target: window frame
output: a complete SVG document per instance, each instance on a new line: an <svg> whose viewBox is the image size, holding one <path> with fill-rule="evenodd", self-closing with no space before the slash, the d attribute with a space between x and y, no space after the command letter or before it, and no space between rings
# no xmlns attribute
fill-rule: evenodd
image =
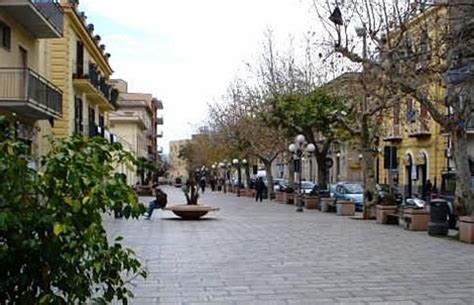
<svg viewBox="0 0 474 305"><path fill-rule="evenodd" d="M0 20L0 48L10 51L11 49L11 28L7 23L2 20Z"/></svg>

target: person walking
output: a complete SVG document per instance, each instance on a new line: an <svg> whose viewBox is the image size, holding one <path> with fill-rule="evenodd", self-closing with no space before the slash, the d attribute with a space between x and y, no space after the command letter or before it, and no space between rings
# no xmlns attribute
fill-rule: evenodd
<svg viewBox="0 0 474 305"><path fill-rule="evenodd" d="M199 185L201 188L202 193L204 194L206 185L206 181L205 177L201 177L200 182L199 180Z"/></svg>
<svg viewBox="0 0 474 305"><path fill-rule="evenodd" d="M255 183L256 195L256 197L255 201L258 202L258 201L262 202L263 200L263 192L265 188L265 184L262 177L258 177Z"/></svg>

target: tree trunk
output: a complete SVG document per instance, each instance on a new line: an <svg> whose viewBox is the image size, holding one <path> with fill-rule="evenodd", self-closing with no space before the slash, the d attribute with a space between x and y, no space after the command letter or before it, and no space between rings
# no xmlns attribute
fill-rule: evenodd
<svg viewBox="0 0 474 305"><path fill-rule="evenodd" d="M327 154L325 153L317 153L315 157L317 162L318 178L317 180L318 182L319 189L324 190L328 189L328 179L329 177L328 172L329 174L327 163L326 165L326 160Z"/></svg>
<svg viewBox="0 0 474 305"><path fill-rule="evenodd" d="M369 120L368 116L364 114L361 120L361 132L360 145L362 150L363 162L362 169L363 167L363 183L364 193L363 219L371 219L371 210L375 204L376 196L376 184L375 161L374 153L371 146L372 141L372 137L369 130Z"/></svg>
<svg viewBox="0 0 474 305"><path fill-rule="evenodd" d="M457 216L474 215L474 195L470 187L470 180L471 176L468 156L467 151L467 136L466 132L460 128L451 134L453 134L453 145L454 151L453 155L456 169L456 178L455 201Z"/></svg>
<svg viewBox="0 0 474 305"><path fill-rule="evenodd" d="M250 188L250 167L248 163L244 166L245 170L245 179L246 181L245 186L246 188Z"/></svg>

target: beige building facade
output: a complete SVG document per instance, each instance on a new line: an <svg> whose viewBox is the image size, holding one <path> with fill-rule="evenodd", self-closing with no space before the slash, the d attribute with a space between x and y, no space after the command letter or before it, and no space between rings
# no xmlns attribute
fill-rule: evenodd
<svg viewBox="0 0 474 305"><path fill-rule="evenodd" d="M23 0L1 0L0 5L0 115L5 115L14 126L19 137L29 144L32 154L37 157L47 151L48 141L44 136L50 134L51 126L61 118L63 113L63 91L52 83L52 72L46 60L47 42L62 40L63 32L63 12L55 1L44 1L38 2Z"/></svg>

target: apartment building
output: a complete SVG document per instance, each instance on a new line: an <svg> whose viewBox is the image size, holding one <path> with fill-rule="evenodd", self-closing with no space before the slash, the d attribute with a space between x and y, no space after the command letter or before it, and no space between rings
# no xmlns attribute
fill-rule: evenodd
<svg viewBox="0 0 474 305"><path fill-rule="evenodd" d="M163 109L163 104L151 94L128 92L128 84L123 80L115 79L110 82L119 93L119 97L117 102L118 110L109 113L110 131L117 136L119 142L123 142L125 148L131 152L136 158L157 165L159 151L157 138L163 134L157 132L158 128L163 122L163 118L158 116L158 111ZM156 178L150 173L138 177L137 172L127 173L131 185L137 182L143 183L147 180L152 180Z"/></svg>
<svg viewBox="0 0 474 305"><path fill-rule="evenodd" d="M49 134L51 128L61 119L63 112L63 91L53 84L53 75L45 56L47 43L61 40L63 36L63 11L56 1L50 0L1 0L0 5L0 115L5 115L16 130L17 136L29 144L33 155L38 156L47 151L47 140L43 136Z"/></svg>
<svg viewBox="0 0 474 305"><path fill-rule="evenodd" d="M87 22L87 15L79 10L78 1L71 1L61 0L60 5L64 15L64 36L60 39L47 41L47 63L51 68L51 81L63 91L63 101L62 105L63 113L62 118L55 123L52 130L55 137L67 137L74 133L80 133L90 137L98 135L104 136L108 127L108 121L107 112L115 110L117 106L118 91L110 86L110 77L113 72L108 60L111 55L105 51L106 46L102 44L100 35L96 34L94 25Z"/></svg>

